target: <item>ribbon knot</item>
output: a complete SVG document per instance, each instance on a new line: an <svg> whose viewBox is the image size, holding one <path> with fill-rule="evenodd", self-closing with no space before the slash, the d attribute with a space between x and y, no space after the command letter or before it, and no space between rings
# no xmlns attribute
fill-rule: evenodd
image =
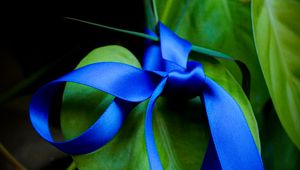
<svg viewBox="0 0 300 170"><path fill-rule="evenodd" d="M163 94L170 96L177 95L187 97L191 97L200 96L205 107L211 134L211 138L202 167L204 169L263 169L261 158L243 113L236 101L220 86L208 77L206 77L201 64L193 61L188 61L188 57L192 44L178 36L159 22L160 44L151 44L146 50L144 57L143 70L122 63L104 62L92 64L86 66L69 73L56 80L49 83L38 90L33 96L30 105L30 118L33 126L40 135L47 141L61 150L69 154L85 154L96 150L111 141L118 132L124 122L127 115L139 102L149 99L148 105L145 118L145 133L146 149L151 170L159 170L163 168L156 145L154 137L152 124L153 112L156 100ZM51 135L48 118L52 99L58 89L58 84L65 82L72 82L88 86L108 93L116 97L115 99L102 115L92 126L79 136L73 139L62 142L56 142Z"/></svg>
<svg viewBox="0 0 300 170"><path fill-rule="evenodd" d="M192 44L189 42L181 38L167 28L166 26L159 22L158 26L160 31L160 43L159 45L155 43L149 45L146 52L144 56L144 69L156 73L162 77L166 77L167 81L163 93L163 95L171 97L177 97L192 98L200 95L201 89L204 83L205 77L204 71L201 64L197 62L193 61L188 61L188 57L191 50ZM147 33L153 36L157 36L156 34L148 30L147 29Z"/></svg>
<svg viewBox="0 0 300 170"><path fill-rule="evenodd" d="M201 94L201 90L204 84L205 78L205 76L203 68L201 64L197 62L195 62L189 61L187 65L187 69L184 71L172 71L168 73L167 78L166 86L164 91L163 94L170 97L178 97L189 98L193 98L200 95Z"/></svg>

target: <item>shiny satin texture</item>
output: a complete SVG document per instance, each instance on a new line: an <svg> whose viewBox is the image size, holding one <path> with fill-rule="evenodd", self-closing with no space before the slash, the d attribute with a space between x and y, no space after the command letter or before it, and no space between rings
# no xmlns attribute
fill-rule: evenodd
<svg viewBox="0 0 300 170"><path fill-rule="evenodd" d="M75 155L88 153L98 149L113 139L121 127L130 111L140 102L149 99L145 120L145 129L146 149L151 170L157 170L164 169L156 147L152 124L153 112L156 100L162 95L171 97L178 96L184 99L200 96L205 107L211 134L211 139L203 162L202 169L263 169L262 161L248 125L242 111L235 100L220 86L206 75L200 63L193 61L188 61L188 56L192 46L189 42L181 38L174 33L161 23L159 23L159 43L155 42L147 42L149 43L144 55L143 70L122 63L104 62L92 64L78 69L46 85L37 91L32 98L30 106L30 116L33 126L36 130L43 138L56 147L66 153ZM72 82L92 87L110 94L116 97L115 99L98 120L88 129L82 134L74 139L62 142L55 142L51 135L48 120L52 97L57 93L59 84L65 82ZM151 36L157 36L155 33L148 31Z"/></svg>

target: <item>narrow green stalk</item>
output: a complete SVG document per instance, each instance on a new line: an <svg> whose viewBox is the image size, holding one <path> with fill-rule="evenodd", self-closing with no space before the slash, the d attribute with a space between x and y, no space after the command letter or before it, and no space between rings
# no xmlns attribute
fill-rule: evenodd
<svg viewBox="0 0 300 170"><path fill-rule="evenodd" d="M77 168L75 162L73 161L69 166L69 168L68 166L66 170L76 170Z"/></svg>
<svg viewBox="0 0 300 170"><path fill-rule="evenodd" d="M26 170L26 168L11 154L2 144L1 142L0 144L0 153L8 162L8 163L14 167L14 169L19 170Z"/></svg>
<svg viewBox="0 0 300 170"><path fill-rule="evenodd" d="M157 37L151 36L143 33L132 31L116 28L99 24L74 18L66 17L64 18L84 23L102 28L103 28L119 32L121 32L132 35L148 39L155 41L159 41L159 38ZM235 60L233 58L223 53L209 49L203 47L195 46L197 45L192 45L192 50L199 53L214 57L231 60Z"/></svg>
<svg viewBox="0 0 300 170"><path fill-rule="evenodd" d="M19 92L28 87L32 85L32 83L37 82L35 81L41 77L52 68L53 64L51 64L47 66L42 68L42 69L33 74L26 79L12 87L11 89L4 93L0 95L0 105L2 104L19 93Z"/></svg>
<svg viewBox="0 0 300 170"><path fill-rule="evenodd" d="M192 45L192 50L199 53L214 57L219 58L225 59L229 60L234 61L234 58L231 57L223 53L217 51L202 47L194 45Z"/></svg>
<svg viewBox="0 0 300 170"><path fill-rule="evenodd" d="M156 22L157 24L159 20L157 9L156 2L156 1L157 0L152 0L152 6L154 14L154 15Z"/></svg>
<svg viewBox="0 0 300 170"><path fill-rule="evenodd" d="M158 41L158 38L156 37L151 36L143 33L132 31L127 30L123 29L116 28L108 26L106 26L104 25L91 22L78 19L69 17L65 17L63 18L67 19L80 22L95 26L103 28L108 29L115 31L124 33L137 36L140 37L148 39L155 41Z"/></svg>

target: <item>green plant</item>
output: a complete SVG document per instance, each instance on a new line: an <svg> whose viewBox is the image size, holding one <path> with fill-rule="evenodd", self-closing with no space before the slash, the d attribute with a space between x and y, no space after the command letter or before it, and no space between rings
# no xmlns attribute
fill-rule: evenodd
<svg viewBox="0 0 300 170"><path fill-rule="evenodd" d="M190 56L190 60L196 60L201 62L207 75L222 86L239 104L244 113L256 143L261 152L266 169L298 169L300 158L300 109L299 105L300 101L300 51L298 47L300 43L300 0L251 0L230 0L226 1L208 0L144 0L147 28L155 33L158 20L162 22L183 38L193 43L193 51ZM168 169L198 169L202 162L206 149L209 137L209 130L202 106L197 105L195 100L180 102L162 98L157 103L154 113L154 132L158 145L158 150L164 167ZM145 147L144 130L144 113L146 109L146 101L132 111L118 134L111 142L94 152L88 154L73 156L74 162L69 169L77 168L84 169L149 169ZM67 83L64 91L61 115L61 126L65 139L72 139L80 134L92 125L113 99L111 96L93 89L76 84ZM77 68L93 63L106 61L121 62L140 68L140 56L135 57L131 52L120 46L112 45L98 48L89 53L79 64ZM100 27L156 41L158 38L142 33L115 28L73 18L66 18L73 20ZM12 94L19 90L19 86L10 93ZM8 97L4 96L1 101Z"/></svg>
<svg viewBox="0 0 300 170"><path fill-rule="evenodd" d="M217 60L194 52L191 59L201 61L208 75L223 86L236 100L242 107L258 146L260 146L258 129L261 129L262 154L266 168L279 169L286 167L293 169L298 168L299 152L294 145L299 147L300 143L299 109L298 105L300 96L299 80L300 64L299 60L300 28L298 23L300 7L300 1L291 1L253 0L251 8L251 2L232 0L227 1L205 0L170 1L160 0L155 1L145 0L146 19L148 28L155 32L157 20L161 21L182 37L190 41L195 45L216 50L233 57L238 63L222 59ZM196 106L192 100L179 107L171 106L166 99L160 99L155 114L155 134L158 141L164 141L164 145L160 145L159 151L164 167L172 169L197 169L202 161L209 136L206 122L203 117L197 117L193 111L201 109ZM129 169L148 169L143 136L143 123L145 104L142 104L132 112L118 136L106 146L93 153L73 157L78 167L83 169L102 168L120 169L125 167ZM110 101L111 97L88 88L70 84L66 86L62 116L62 128L65 135L69 139L78 135L92 124L95 119ZM94 50L80 63L78 67L98 61L114 61L126 63L140 67L134 56L129 51L117 46L109 46ZM294 143L293 145L282 130L272 108L269 99L269 92L280 120L287 133ZM89 102L84 103L84 108L77 108L74 101L82 101L89 95ZM121 30L123 32L155 40L147 35ZM251 104L259 124L258 128L252 111ZM95 113L88 117L81 112ZM97 102L99 98L104 99L100 106ZM248 93L249 103L243 90ZM179 113L188 108L184 115ZM182 136L182 142L175 141ZM90 101L94 101L93 105L98 107L91 107L92 103ZM114 58L108 58L104 56L114 56ZM278 145L284 145L285 150Z"/></svg>

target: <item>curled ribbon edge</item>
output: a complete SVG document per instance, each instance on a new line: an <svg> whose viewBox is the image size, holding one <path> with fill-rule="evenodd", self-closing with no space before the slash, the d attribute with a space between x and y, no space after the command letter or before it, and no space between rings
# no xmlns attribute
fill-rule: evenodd
<svg viewBox="0 0 300 170"><path fill-rule="evenodd" d="M113 129L114 133L112 136L108 136L102 143L98 141L96 143L92 141L86 140L91 134L94 135L99 136L99 131L90 130L90 128L93 129L92 127L99 127L94 124L90 127L87 131L82 134L84 139L83 142L80 134L80 136L69 141L63 142L54 142L52 138L47 120L48 120L48 114L47 110L50 106L50 101L51 95L55 95L53 89L48 92L44 92L45 87L55 86L55 84L59 82L63 82L63 81L66 76L65 76L47 85L36 93L33 97L30 106L30 116L32 123L34 127L41 136L46 140L57 147L61 150L67 153L74 154L78 154L87 153L99 148L104 145L108 142L116 135L122 124L125 118L121 115L125 115L128 113L124 113L132 109L128 106L128 108L124 105L134 105L133 102L139 102L143 100L141 99L147 100L150 96L146 97L148 98L143 97L139 99L133 100L130 95L130 98L124 94L131 95L130 91L134 93L133 89L126 91L128 93L123 94L115 93L116 98L101 117L95 122L101 121L102 116L110 114L114 112L118 114L114 120L118 120ZM149 74L142 70L143 74L136 76L142 80L139 82L148 82L138 87L142 87L142 89L146 87L145 91L151 92L152 97L150 99L150 102L152 98L151 106L149 104L146 112L145 133L146 141L146 146L148 141L147 152L150 165L151 169L163 169L159 158L158 152L156 155L155 151L157 151L155 144L154 137L152 130L152 111L156 100L162 92L167 81L167 78L163 78L159 84L151 86L152 85L147 84L153 80L153 79L143 75ZM227 161L227 156L228 150L225 154L219 152L224 149L216 148L217 158L221 156L220 162L221 166L225 169L230 167L234 167L231 161ZM83 77L90 76L96 74L94 69L90 72L85 69L91 66L83 67L70 73L76 73L75 76L71 76L66 78L73 78L77 80L78 76L78 70L84 70L84 73L81 74L86 76ZM175 36L176 40L179 37L168 32L169 30L164 28L164 27L161 23L160 28L161 34L164 35L165 30L171 38L173 41L172 36ZM251 139L249 145L252 146L254 142L255 149L252 148L254 151L252 156L260 158L259 152L254 152L258 150L257 149L254 141L252 137L252 144ZM260 159L254 161L256 167L262 167L259 169L263 169L262 160ZM167 58L161 57L175 63L179 61L176 57L177 56L175 53L175 58ZM92 85L85 82L79 84L84 84L93 87L98 86L98 84L92 84L96 82L91 81ZM216 132L212 132L213 141L217 140L214 138L224 138L219 136L213 137ZM161 38L161 46L164 46L164 40L169 38ZM82 150L78 150L74 151L74 148L81 148L81 146L85 146ZM91 131L94 132L86 136L84 134ZM109 92L111 88L107 89L101 91ZM246 164L247 168L251 167L251 164ZM138 73L133 71L129 69L130 73ZM131 76L132 77L136 77L131 75L127 75L126 79ZM96 72L102 74L103 70ZM123 100L128 98L130 102ZM169 56L170 54L161 53L165 55ZM100 136L108 133L103 132ZM252 136L248 126L248 131L250 132L250 136ZM95 88L100 90L102 89L98 87ZM74 143L75 144L70 146L70 143ZM181 62L180 66L185 66L181 64L184 62ZM75 141L79 138L82 140ZM150 133L150 137L146 134ZM46 99L43 104L43 99ZM147 118L147 115L150 116L150 118ZM209 125L214 124L210 122ZM183 54L180 51L179 54ZM106 77L110 77L107 74ZM110 109L112 111L106 111ZM220 145L221 141L217 145ZM178 45L183 45L179 43ZM101 64L106 64L105 62ZM123 63L119 65L124 65ZM115 84L120 84L119 82ZM237 142L236 144L240 146ZM149 150L148 148L153 148ZM258 156L255 154L258 153ZM187 56L190 49L188 51ZM43 93L42 95L39 93ZM233 102L235 102L233 98ZM218 118L212 119L214 120ZM101 124L103 127L105 126ZM216 147L216 143L214 146ZM245 124L245 117L244 122ZM247 127L247 121L246 124ZM171 41L166 41L169 42ZM111 86L106 86L109 87ZM246 166L241 166L244 167Z"/></svg>

